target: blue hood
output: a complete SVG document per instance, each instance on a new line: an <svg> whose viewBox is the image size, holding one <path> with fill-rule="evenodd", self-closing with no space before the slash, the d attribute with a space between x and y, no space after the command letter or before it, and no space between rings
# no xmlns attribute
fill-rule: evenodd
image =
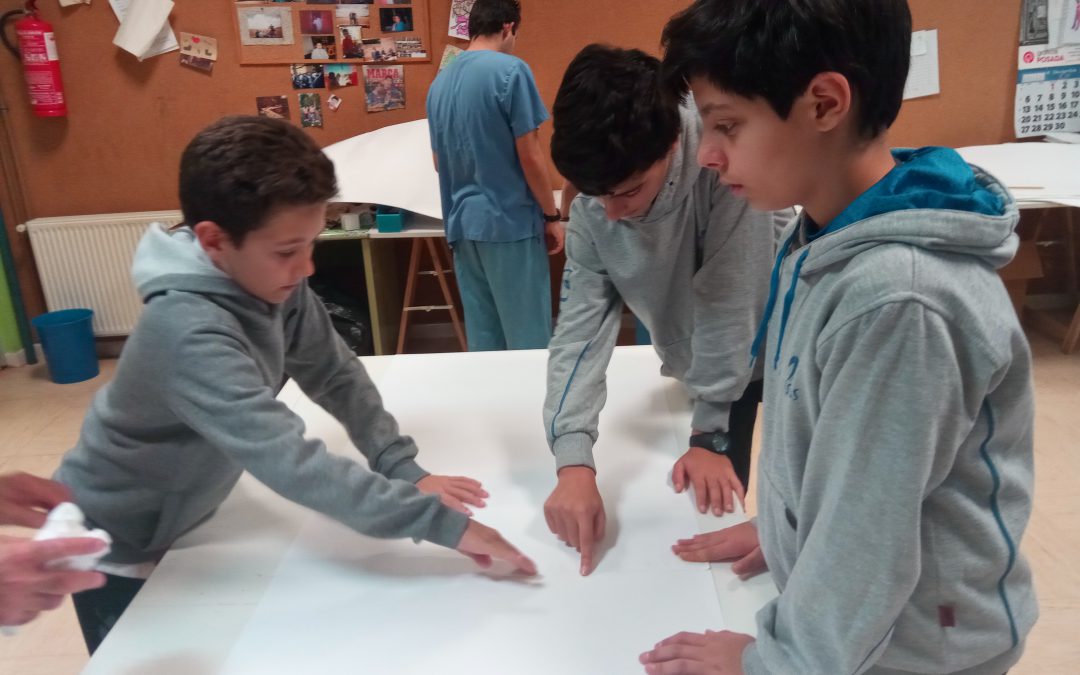
<svg viewBox="0 0 1080 675"><path fill-rule="evenodd" d="M800 250L784 300L776 353L778 359L788 318L799 280L875 246L893 243L903 243L931 250L978 257L992 267L999 268L1008 263L1015 254L1018 243L1014 230L1018 217L1015 201L1000 182L982 170L969 166L953 149L936 147L892 151L897 165L888 174L858 197L831 222L816 232L807 232L810 224L804 211L783 239L774 264L766 310L751 349L751 360L756 359L763 343L767 326L777 301L781 272L786 258L801 235L807 242Z"/></svg>

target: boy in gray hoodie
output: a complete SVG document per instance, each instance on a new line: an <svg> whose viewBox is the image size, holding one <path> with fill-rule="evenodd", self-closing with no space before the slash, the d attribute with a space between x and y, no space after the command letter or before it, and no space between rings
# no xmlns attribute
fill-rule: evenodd
<svg viewBox="0 0 1080 675"><path fill-rule="evenodd" d="M762 326L752 353L765 367L763 445L758 474L758 519L684 543L709 557L741 556L759 547L781 593L758 613L758 638L726 632L675 635L641 656L648 673L920 673L1000 675L1016 663L1038 614L1030 570L1018 547L1032 507L1032 389L1030 349L996 271L1017 251L1017 206L1003 184L944 147L889 151L886 132L900 108L910 57L911 19L906 0L698 0L664 29L665 79L677 92L692 91L706 127L699 159L756 206L767 209L802 203L804 210L782 237Z"/></svg>
<svg viewBox="0 0 1080 675"><path fill-rule="evenodd" d="M595 542L604 539L605 513L596 482L592 450L605 397L605 372L618 336L624 302L644 324L662 361L662 373L682 381L693 401L693 429L687 429L688 451L673 465L672 478L676 491L693 488L699 511L732 512L736 499L742 500L749 474L751 439L761 392L759 368L756 376L746 355L765 302L773 243L774 214L755 210L696 163L701 121L692 106L681 106L661 89L659 60L642 52L590 44L569 64L555 101L552 156L560 172L581 194L572 203L566 237L567 256L557 328L550 343L544 423L557 466L558 483L544 507L551 532L581 552L581 574L591 572Z"/></svg>
<svg viewBox="0 0 1080 675"><path fill-rule="evenodd" d="M334 518L369 536L425 540L458 550L486 566L494 558L505 559L525 573L535 573L534 565L491 529L470 520L467 504L482 506L486 494L476 480L427 474L416 462L417 449L410 437L402 436L363 367L335 332L323 305L307 286L314 241L325 226L326 201L338 191L332 163L306 134L287 122L261 117L228 117L203 130L184 150L180 170L180 198L185 224L169 229L153 224L138 245L132 275L146 306L118 364L114 379L98 392L87 415L76 447L66 455L55 477L68 486L90 521L113 535L113 550L99 569L108 573L105 587L75 595L76 610L91 654L136 594L153 565L179 537L209 516L224 500L245 470L286 498ZM304 422L275 397L287 376L295 379L303 391L343 424L372 469L329 452L321 441L304 439Z"/></svg>

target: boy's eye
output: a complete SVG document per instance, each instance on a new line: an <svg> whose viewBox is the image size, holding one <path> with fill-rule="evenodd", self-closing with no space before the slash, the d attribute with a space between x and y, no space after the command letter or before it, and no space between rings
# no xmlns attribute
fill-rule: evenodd
<svg viewBox="0 0 1080 675"><path fill-rule="evenodd" d="M289 258L295 255L298 251L298 248L293 250L285 251L279 251L276 253L278 257L285 258Z"/></svg>
<svg viewBox="0 0 1080 675"><path fill-rule="evenodd" d="M736 124L716 124L714 127L715 130L722 134L730 136L733 132L735 128Z"/></svg>

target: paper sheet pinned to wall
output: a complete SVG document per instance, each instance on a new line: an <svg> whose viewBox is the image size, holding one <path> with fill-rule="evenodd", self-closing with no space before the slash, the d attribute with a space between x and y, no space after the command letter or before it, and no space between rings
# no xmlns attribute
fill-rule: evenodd
<svg viewBox="0 0 1080 675"><path fill-rule="evenodd" d="M911 49L911 62L903 98L909 99L940 94L938 42L938 30L917 31L912 34Z"/></svg>
<svg viewBox="0 0 1080 675"><path fill-rule="evenodd" d="M434 166L427 120L422 119L412 122L389 126L342 141L324 148L324 152L333 161L339 185L339 195L333 200L341 202L375 203L404 209L435 218L442 218L439 182Z"/></svg>
<svg viewBox="0 0 1080 675"><path fill-rule="evenodd" d="M179 49L175 34L168 22L168 17L174 5L173 0L108 0L121 24L113 42L117 46L131 53L141 60Z"/></svg>

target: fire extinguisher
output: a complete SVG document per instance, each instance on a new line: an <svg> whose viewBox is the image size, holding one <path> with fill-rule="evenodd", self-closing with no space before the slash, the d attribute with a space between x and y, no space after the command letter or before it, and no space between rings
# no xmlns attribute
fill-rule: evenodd
<svg viewBox="0 0 1080 675"><path fill-rule="evenodd" d="M67 115L67 111L57 49L52 26L37 15L37 0L27 0L24 11L7 12L0 19L0 34L6 47L21 59L33 114L42 117L59 117ZM3 29L8 19L19 14L24 16L14 23L19 45L17 49L10 44Z"/></svg>

